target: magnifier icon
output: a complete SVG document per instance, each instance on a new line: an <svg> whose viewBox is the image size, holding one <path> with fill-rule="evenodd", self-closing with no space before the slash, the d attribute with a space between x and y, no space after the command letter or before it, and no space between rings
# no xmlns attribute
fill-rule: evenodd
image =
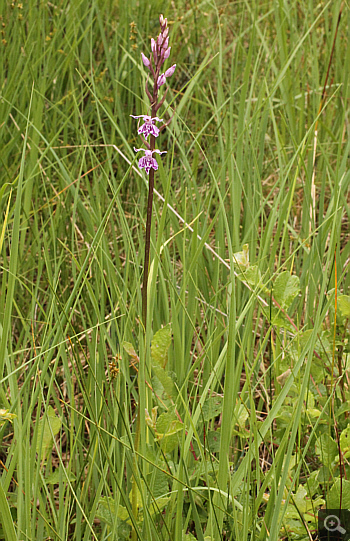
<svg viewBox="0 0 350 541"><path fill-rule="evenodd" d="M346 534L346 530L341 526L339 517L335 515L328 515L324 520L324 526L328 531L332 532L337 531L342 534Z"/></svg>

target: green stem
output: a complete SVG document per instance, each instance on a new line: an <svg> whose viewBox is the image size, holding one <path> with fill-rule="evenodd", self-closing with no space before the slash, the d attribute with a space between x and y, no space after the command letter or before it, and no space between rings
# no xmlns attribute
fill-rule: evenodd
<svg viewBox="0 0 350 541"><path fill-rule="evenodd" d="M154 169L151 169L149 173L149 185L147 209L146 229L145 246L144 267L142 291L142 319L145 333L146 333L147 321L147 290L149 271L150 245L150 240L152 220L153 201L154 189ZM152 118L156 117L157 93L153 96L154 98L152 108ZM155 148L155 138L152 134L150 137L150 149L152 152Z"/></svg>
<svg viewBox="0 0 350 541"><path fill-rule="evenodd" d="M147 208L146 231L145 245L144 268L142 290L142 319L145 333L146 333L147 321L147 290L149 270L150 246L150 240L152 217L153 202L154 182L154 169L151 169L149 175L149 187ZM152 140L151 142L151 148L152 146Z"/></svg>

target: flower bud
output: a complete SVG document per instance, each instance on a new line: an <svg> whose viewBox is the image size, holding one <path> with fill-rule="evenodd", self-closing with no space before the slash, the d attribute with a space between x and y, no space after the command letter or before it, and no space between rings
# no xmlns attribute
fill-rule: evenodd
<svg viewBox="0 0 350 541"><path fill-rule="evenodd" d="M163 49L167 49L168 47L169 41L169 37L168 37L163 41L162 48Z"/></svg>
<svg viewBox="0 0 350 541"><path fill-rule="evenodd" d="M145 56L143 52L141 52L142 60L144 65L149 69L150 67L150 60Z"/></svg>
<svg viewBox="0 0 350 541"><path fill-rule="evenodd" d="M164 74L165 78L167 78L173 75L174 71L175 73L176 64L175 64L169 68Z"/></svg>
<svg viewBox="0 0 350 541"><path fill-rule="evenodd" d="M158 77L157 86L158 90L164 83L165 85L166 79L166 77L164 73L162 74Z"/></svg>
<svg viewBox="0 0 350 541"><path fill-rule="evenodd" d="M158 38L157 39L157 44L160 48L163 42L163 38L162 34L159 34Z"/></svg>
<svg viewBox="0 0 350 541"><path fill-rule="evenodd" d="M159 17L159 21L161 26L165 25L164 24L164 19L163 14L160 14Z"/></svg>
<svg viewBox="0 0 350 541"><path fill-rule="evenodd" d="M169 29L168 28L164 28L166 29L162 32L163 38L164 39L166 39L167 38L169 33Z"/></svg>
<svg viewBox="0 0 350 541"><path fill-rule="evenodd" d="M157 46L156 42L152 37L151 39L151 49L153 53L153 56L155 65L157 65L157 57L158 59L157 50Z"/></svg>
<svg viewBox="0 0 350 541"><path fill-rule="evenodd" d="M171 47L170 47L167 49L166 50L164 54L164 60L168 58L170 55Z"/></svg>

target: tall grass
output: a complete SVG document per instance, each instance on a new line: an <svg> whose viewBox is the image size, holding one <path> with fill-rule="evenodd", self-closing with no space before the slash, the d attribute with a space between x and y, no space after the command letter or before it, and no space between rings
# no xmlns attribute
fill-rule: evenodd
<svg viewBox="0 0 350 541"><path fill-rule="evenodd" d="M96 0L22 3L0 2L2 15L0 125L1 186L0 408L16 415L0 427L0 539L114 540L135 536L143 540L185 540L310 539L315 532L317 511L328 504L348 508L350 500L345 444L338 443L349 419L347 294L349 286L349 8L339 1L288 3L276 0L236 2L116 2ZM144 233L147 197L147 178L137 170L133 147L137 142L134 122L128 115L146 113L145 72L139 53L149 51L150 38L158 33L158 14L163 12L170 22L172 57L177 66L164 115L176 114L159 145L168 152L157 174L151 244L147 344L170 323L172 336L164 374L173 381L174 393L170 396L153 370L150 347L145 347L141 318ZM134 441L139 400L148 410L140 417L141 445L135 452ZM137 484L138 510L132 509L132 479ZM291 294L288 274L298 278L296 295ZM244 245L248 245L250 262L242 264Z"/></svg>

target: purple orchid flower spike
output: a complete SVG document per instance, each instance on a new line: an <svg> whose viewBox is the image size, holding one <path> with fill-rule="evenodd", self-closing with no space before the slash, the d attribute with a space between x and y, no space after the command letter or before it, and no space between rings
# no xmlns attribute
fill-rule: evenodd
<svg viewBox="0 0 350 541"><path fill-rule="evenodd" d="M169 35L168 20L162 15L159 16L160 30L159 35L151 38L151 50L149 56L143 53L141 55L143 66L148 70L148 74L145 85L145 92L150 104L150 115L129 115L136 119L143 119L142 125L138 126L138 133L141 137L143 144L145 148L134 148L135 152L143 151L144 155L139 159L138 163L139 169L144 169L149 176L148 181L148 192L145 245L144 270L142 288L142 319L145 330L147 319L147 289L149 269L150 249L150 238L152 222L152 209L154 189L154 179L155 173L158 169L158 164L154 154L162 154L166 153L155 148L156 144L156 140L162 130L164 130L171 122L173 115L158 128L155 124L164 120L157 117L158 111L164 104L169 89L167 88L161 97L159 97L159 88L166 83L167 78L172 76L176 68L176 64L174 64L166 70L162 67L170 56L171 48L169 45ZM148 84L151 80L154 87L150 90Z"/></svg>
<svg viewBox="0 0 350 541"><path fill-rule="evenodd" d="M146 173L149 174L150 169L152 168L155 170L159 169L158 168L158 164L155 158L153 158L153 153L155 153L162 154L167 152L165 151L161 151L157 149L153 150L149 150L141 148L138 149L134 147L134 151L137 152L141 151L145 152L145 156L141 157L138 165L140 169L145 168Z"/></svg>
<svg viewBox="0 0 350 541"><path fill-rule="evenodd" d="M146 115L129 115L132 117L136 119L141 118L145 121L143 125L138 128L138 134L143 136L147 139L148 135L152 135L157 138L160 132L159 128L153 123L157 122L161 122L164 120L157 117L153 117Z"/></svg>

